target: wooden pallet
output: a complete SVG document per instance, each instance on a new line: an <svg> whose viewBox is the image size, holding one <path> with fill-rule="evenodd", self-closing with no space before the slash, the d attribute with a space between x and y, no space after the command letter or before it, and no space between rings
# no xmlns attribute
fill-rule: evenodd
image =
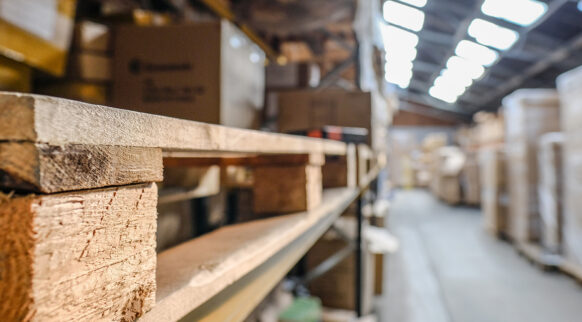
<svg viewBox="0 0 582 322"><path fill-rule="evenodd" d="M556 254L552 254L545 251L543 249L539 244L529 243L514 241L514 245L519 254L525 257L532 263L539 267L545 271L555 270L559 269L563 260L561 256Z"/></svg>
<svg viewBox="0 0 582 322"><path fill-rule="evenodd" d="M220 164L249 164L257 168L292 167L306 169L320 166L324 155L346 155L346 143L245 130L181 120L36 95L0 93L0 190L10 193L0 195L0 227L5 233L0 235L0 316L9 320L36 319L73 320L133 320L141 316L143 320L170 321L192 316L201 306L208 305L202 312L216 312L216 297L242 282L255 286L231 293L227 303L249 302L238 310L239 317L285 274L334 220L378 173L378 166L361 175L358 187L340 188L321 194L321 180L318 187L307 184L309 174L295 186L303 190L303 198L311 198L319 193L323 202L305 203L305 210L295 214L227 227L162 253L156 259L155 248L157 191L155 183L163 179L162 164L187 163L193 166ZM258 268L264 270L265 275L253 275Z"/></svg>

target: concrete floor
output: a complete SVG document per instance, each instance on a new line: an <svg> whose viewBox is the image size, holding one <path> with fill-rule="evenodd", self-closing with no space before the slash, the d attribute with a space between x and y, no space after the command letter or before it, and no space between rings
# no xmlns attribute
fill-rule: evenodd
<svg viewBox="0 0 582 322"><path fill-rule="evenodd" d="M391 206L389 222L390 229L400 240L400 250L388 258L385 266L387 270L386 293L376 301L377 312L380 321L397 322L438 322L445 321L458 322L525 321L529 322L564 321L582 321L582 287L569 277L556 273L543 272L518 255L510 244L497 240L485 233L482 227L480 210L476 208L448 206L438 201L424 190L397 191Z"/></svg>

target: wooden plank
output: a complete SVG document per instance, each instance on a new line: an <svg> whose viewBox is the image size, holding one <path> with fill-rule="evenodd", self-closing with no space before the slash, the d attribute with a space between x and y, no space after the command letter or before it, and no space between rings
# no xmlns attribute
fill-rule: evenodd
<svg viewBox="0 0 582 322"><path fill-rule="evenodd" d="M97 188L138 183L162 181L162 155L160 149L154 148L74 145L52 146L45 144L37 144L26 142L0 142L0 186L5 188L46 193Z"/></svg>
<svg viewBox="0 0 582 322"><path fill-rule="evenodd" d="M349 144L346 155L342 156L327 156L325 159L325 163L322 167L322 182L323 188L344 187L355 187L357 182L357 172L356 149L354 144Z"/></svg>
<svg viewBox="0 0 582 322"><path fill-rule="evenodd" d="M46 96L11 93L0 93L0 100L0 141L24 141L54 145L82 144L91 145L107 145L160 148L166 151L180 151L182 156L187 156L186 152L202 152L219 151L227 153L271 153L275 154L318 153L337 155L345 155L346 145L341 142L278 134L232 128L189 121L89 104Z"/></svg>
<svg viewBox="0 0 582 322"><path fill-rule="evenodd" d="M0 300L0 315L5 321L26 320L47 321L116 320L131 321L153 307L155 296L155 241L157 189L155 183L122 187L48 195L4 196L0 201Z"/></svg>
<svg viewBox="0 0 582 322"><path fill-rule="evenodd" d="M313 242L324 232L339 215L358 195L358 189L342 188L329 190L324 193L323 201L319 207L309 212L271 218L225 227L204 236L178 246L162 253L158 256L157 277L157 302L155 307L139 320L142 321L177 321L263 264L271 260L282 261L289 256L275 256L286 249L290 251L296 249L301 250L285 266L280 272L288 271ZM269 283L273 286L283 275L279 273L273 276L269 273L272 277ZM242 307L238 307L232 316L245 316L241 313ZM295 240L305 242L304 246L292 247ZM244 308L253 307L256 299L251 299Z"/></svg>
<svg viewBox="0 0 582 322"><path fill-rule="evenodd" d="M267 166L257 167L254 171L253 200L253 209L256 214L274 213L284 213L311 210L318 206L321 202L322 186L322 177L321 166L317 165L300 165L280 166Z"/></svg>

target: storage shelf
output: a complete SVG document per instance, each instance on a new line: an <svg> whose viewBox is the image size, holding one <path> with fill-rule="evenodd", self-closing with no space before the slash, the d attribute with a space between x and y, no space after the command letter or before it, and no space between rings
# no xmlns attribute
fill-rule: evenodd
<svg viewBox="0 0 582 322"><path fill-rule="evenodd" d="M226 227L158 254L156 306L143 316L139 321L174 321L184 318L197 321L240 320L244 319L332 224L339 216L378 175L380 168L375 166L366 176L359 188L337 188L325 190L321 206L311 211L279 216Z"/></svg>

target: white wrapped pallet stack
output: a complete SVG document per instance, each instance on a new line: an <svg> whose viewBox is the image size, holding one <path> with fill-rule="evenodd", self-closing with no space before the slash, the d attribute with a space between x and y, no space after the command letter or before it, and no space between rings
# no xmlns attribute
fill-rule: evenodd
<svg viewBox="0 0 582 322"><path fill-rule="evenodd" d="M538 158L539 172L538 194L540 215L542 223L541 241L544 249L552 253L560 253L562 242L562 159L562 146L564 139L563 133L557 132L543 134L539 140Z"/></svg>
<svg viewBox="0 0 582 322"><path fill-rule="evenodd" d="M540 236L540 222L537 193L538 172L537 159L537 146L539 137L545 133L558 131L560 127L559 122L559 99L555 90L547 89L520 89L506 97L503 101L505 113L506 137L506 149L508 164L509 192L510 199L509 214L509 233L514 242L521 244L538 241Z"/></svg>
<svg viewBox="0 0 582 322"><path fill-rule="evenodd" d="M576 69L563 74L557 78L557 87L559 91L562 107L561 116L562 126L562 130L564 134L563 155L564 181L564 222L563 237L564 245L563 250L566 260L579 270L582 269L582 177L580 173L582 165L582 123L582 66Z"/></svg>

